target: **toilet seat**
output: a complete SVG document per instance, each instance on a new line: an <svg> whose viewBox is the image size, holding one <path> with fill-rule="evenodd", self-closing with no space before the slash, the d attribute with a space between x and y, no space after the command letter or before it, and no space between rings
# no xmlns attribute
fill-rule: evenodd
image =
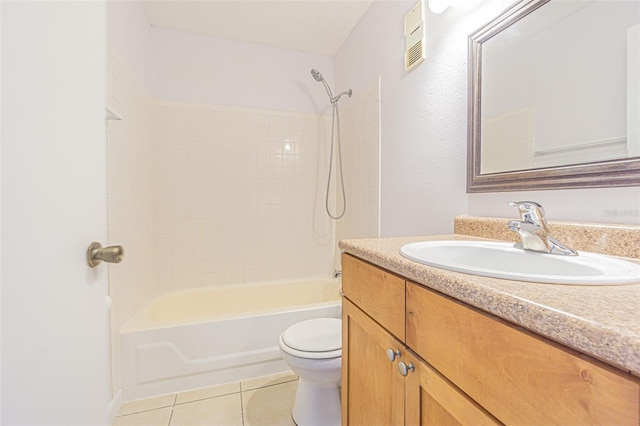
<svg viewBox="0 0 640 426"><path fill-rule="evenodd" d="M330 358L341 357L341 320L334 318L318 318L300 322L293 325L286 329L280 336L281 348L286 352L294 356L311 359Z"/></svg>

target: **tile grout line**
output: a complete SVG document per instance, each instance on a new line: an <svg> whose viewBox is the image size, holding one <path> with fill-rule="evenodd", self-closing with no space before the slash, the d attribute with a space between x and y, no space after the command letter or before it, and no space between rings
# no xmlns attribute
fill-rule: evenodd
<svg viewBox="0 0 640 426"><path fill-rule="evenodd" d="M219 395L204 397L196 399L178 403L174 403L174 407L178 405L183 405L206 400L236 394L241 392L242 391L238 391L236 392L232 392L224 393Z"/></svg>
<svg viewBox="0 0 640 426"><path fill-rule="evenodd" d="M172 419L174 412L175 407L178 397L178 393L176 393L174 399L173 405L172 405L170 414L167 426L171 426Z"/></svg>
<svg viewBox="0 0 640 426"><path fill-rule="evenodd" d="M246 425L245 424L244 417L244 413L243 394L243 389L242 382L241 380L239 384L240 392L240 402L241 414L241 418L242 426Z"/></svg>
<svg viewBox="0 0 640 426"><path fill-rule="evenodd" d="M174 411L174 407L172 407L167 426L170 426L171 424L172 418Z"/></svg>
<svg viewBox="0 0 640 426"><path fill-rule="evenodd" d="M246 390L241 390L241 392L245 392L257 390L271 387L276 386L283 384L288 383L299 380L299 379L297 376L293 379L284 381L272 384L269 384L255 388L248 389L245 391Z"/></svg>

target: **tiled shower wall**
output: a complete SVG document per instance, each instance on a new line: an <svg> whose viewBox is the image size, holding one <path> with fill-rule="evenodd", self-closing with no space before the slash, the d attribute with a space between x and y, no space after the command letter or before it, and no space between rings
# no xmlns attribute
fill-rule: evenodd
<svg viewBox="0 0 640 426"><path fill-rule="evenodd" d="M328 118L320 115L164 101L155 103L154 143L158 152L157 175L157 202L159 283L162 290L244 282L262 281L326 275L332 272L335 246L334 226L324 213L324 196L328 155Z"/></svg>
<svg viewBox="0 0 640 426"><path fill-rule="evenodd" d="M120 264L109 265L109 294L112 300L111 317L111 333L112 365L115 391L120 388L119 357L120 351L119 330L157 290L158 266L156 252L158 242L156 212L156 170L155 161L156 153L155 142L152 138L153 118L153 105L151 97L134 75L111 50L108 59L108 83L107 106L123 119L107 121L108 195L108 241L103 243L123 245L125 250L124 260Z"/></svg>
<svg viewBox="0 0 640 426"><path fill-rule="evenodd" d="M336 240L347 238L366 238L379 236L380 160L380 77L376 77L361 93L354 93L352 98L340 111L341 134L344 169L345 188L347 193L347 209L343 218L336 222Z"/></svg>

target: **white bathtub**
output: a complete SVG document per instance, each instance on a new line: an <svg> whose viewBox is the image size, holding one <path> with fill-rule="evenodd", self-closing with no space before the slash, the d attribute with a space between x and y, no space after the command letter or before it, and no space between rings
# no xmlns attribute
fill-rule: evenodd
<svg viewBox="0 0 640 426"><path fill-rule="evenodd" d="M168 293L157 296L121 330L121 353L123 400L128 401L235 381L284 371L288 368L279 354L278 341L279 334L290 325L301 320L320 317L341 317L341 304L339 293L340 281L335 279L309 279L292 282L276 282L219 286Z"/></svg>

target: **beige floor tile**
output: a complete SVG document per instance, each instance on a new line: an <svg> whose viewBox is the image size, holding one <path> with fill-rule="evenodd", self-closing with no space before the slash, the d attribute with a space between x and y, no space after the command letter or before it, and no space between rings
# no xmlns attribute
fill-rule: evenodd
<svg viewBox="0 0 640 426"><path fill-rule="evenodd" d="M243 400L244 426L295 426L291 416L292 409L298 382L296 381L289 381L289 382L243 392Z"/></svg>
<svg viewBox="0 0 640 426"><path fill-rule="evenodd" d="M208 426L243 426L241 397L239 393L229 395L223 396L177 405L175 406L171 420L170 426L195 426L199 425Z"/></svg>
<svg viewBox="0 0 640 426"><path fill-rule="evenodd" d="M176 395L174 394L152 398L123 403L118 413L118 416L136 413L160 408L167 407L171 407L174 403Z"/></svg>
<svg viewBox="0 0 640 426"><path fill-rule="evenodd" d="M299 378L291 371L287 371L289 372L278 373L253 379L246 380L241 382L241 387L242 391L250 390L272 385L284 383L296 380Z"/></svg>
<svg viewBox="0 0 640 426"><path fill-rule="evenodd" d="M240 382L225 384L184 392L177 395L176 404L180 404L215 397L236 393L240 392Z"/></svg>
<svg viewBox="0 0 640 426"><path fill-rule="evenodd" d="M165 408L157 409L134 414L125 415L116 417L113 426L168 426L171 417L172 407L167 407Z"/></svg>

